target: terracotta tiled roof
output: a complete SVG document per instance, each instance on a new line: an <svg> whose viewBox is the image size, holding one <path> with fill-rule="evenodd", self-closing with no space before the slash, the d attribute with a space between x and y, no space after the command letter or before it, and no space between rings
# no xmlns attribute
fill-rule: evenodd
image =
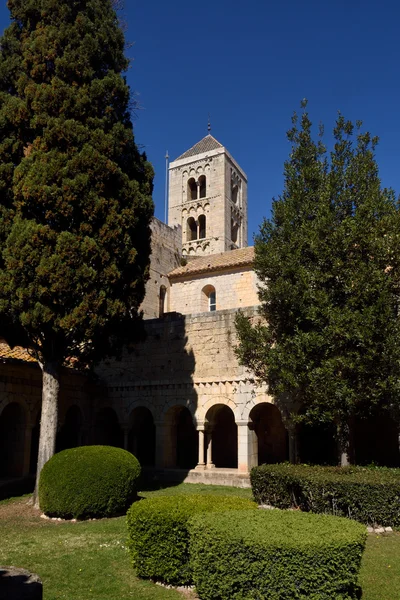
<svg viewBox="0 0 400 600"><path fill-rule="evenodd" d="M254 261L254 246L244 248L225 252L193 259L189 261L187 265L179 267L169 273L169 277L172 278L183 277L212 271L216 271L225 269L251 265Z"/></svg>
<svg viewBox="0 0 400 600"><path fill-rule="evenodd" d="M18 346L11 348L4 340L0 340L0 361L9 361L9 360L21 362L37 362L36 359L31 356L26 349Z"/></svg>
<svg viewBox="0 0 400 600"><path fill-rule="evenodd" d="M191 148L174 160L179 160L187 158L206 152L214 150L219 148L223 148L222 144L221 144L212 136L209 134L201 140Z"/></svg>

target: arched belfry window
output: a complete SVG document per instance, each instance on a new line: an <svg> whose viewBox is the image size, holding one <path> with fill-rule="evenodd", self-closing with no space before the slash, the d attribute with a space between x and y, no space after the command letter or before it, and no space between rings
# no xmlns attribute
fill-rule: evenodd
<svg viewBox="0 0 400 600"><path fill-rule="evenodd" d="M199 239L203 239L206 238L206 217L205 215L201 215L198 217L199 231Z"/></svg>
<svg viewBox="0 0 400 600"><path fill-rule="evenodd" d="M203 288L202 293L202 310L211 312L216 311L216 291L213 285L208 285Z"/></svg>
<svg viewBox="0 0 400 600"><path fill-rule="evenodd" d="M160 286L159 299L159 316L160 318L164 315L165 311L166 296L167 292L166 288L164 285Z"/></svg>
<svg viewBox="0 0 400 600"><path fill-rule="evenodd" d="M190 178L188 181L188 189L187 196L188 200L196 200L197 198L197 186L196 182L194 178Z"/></svg>
<svg viewBox="0 0 400 600"><path fill-rule="evenodd" d="M231 222L231 240L236 244L238 239L239 223L233 220Z"/></svg>
<svg viewBox="0 0 400 600"><path fill-rule="evenodd" d="M206 188L206 177L205 175L201 175L199 178L198 183L199 181L199 197L201 198L205 198L206 196L207 189Z"/></svg>
<svg viewBox="0 0 400 600"><path fill-rule="evenodd" d="M195 220L193 217L189 217L187 221L187 241L192 241L197 240L197 225Z"/></svg>
<svg viewBox="0 0 400 600"><path fill-rule="evenodd" d="M237 183L232 182L231 191L231 198L232 202L236 204L238 200L238 196L239 190Z"/></svg>

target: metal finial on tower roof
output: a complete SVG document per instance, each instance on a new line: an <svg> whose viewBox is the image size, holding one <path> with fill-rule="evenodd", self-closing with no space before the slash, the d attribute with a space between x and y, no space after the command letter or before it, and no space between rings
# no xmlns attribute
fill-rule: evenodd
<svg viewBox="0 0 400 600"><path fill-rule="evenodd" d="M210 117L210 113L208 116L208 134L212 133L211 132L211 126Z"/></svg>

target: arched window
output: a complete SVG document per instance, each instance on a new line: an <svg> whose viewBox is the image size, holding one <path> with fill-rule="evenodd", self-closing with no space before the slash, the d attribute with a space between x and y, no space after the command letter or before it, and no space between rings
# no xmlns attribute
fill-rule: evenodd
<svg viewBox="0 0 400 600"><path fill-rule="evenodd" d="M216 311L216 290L212 285L208 285L203 288L202 293L202 310L211 312Z"/></svg>
<svg viewBox="0 0 400 600"><path fill-rule="evenodd" d="M198 217L199 229L199 239L203 239L206 238L206 217L205 215L201 215Z"/></svg>
<svg viewBox="0 0 400 600"><path fill-rule="evenodd" d="M201 175L199 178L198 183L199 181L199 197L201 198L205 198L206 196L206 177L205 175Z"/></svg>
<svg viewBox="0 0 400 600"><path fill-rule="evenodd" d="M197 227L195 219L193 217L189 217L187 221L187 241L190 241L197 240Z"/></svg>
<svg viewBox="0 0 400 600"><path fill-rule="evenodd" d="M166 292L167 292L166 288L163 284L161 287L160 285L159 300L159 317L162 318L165 312L165 308Z"/></svg>
<svg viewBox="0 0 400 600"><path fill-rule="evenodd" d="M231 238L232 242L237 243L238 235L239 225L236 221L232 220L231 223Z"/></svg>
<svg viewBox="0 0 400 600"><path fill-rule="evenodd" d="M197 198L197 186L196 182L194 178L190 178L188 181L188 185L187 196L188 200L196 200Z"/></svg>
<svg viewBox="0 0 400 600"><path fill-rule="evenodd" d="M238 193L239 191L238 186L236 183L232 182L231 189L231 198L232 202L236 204L238 199Z"/></svg>

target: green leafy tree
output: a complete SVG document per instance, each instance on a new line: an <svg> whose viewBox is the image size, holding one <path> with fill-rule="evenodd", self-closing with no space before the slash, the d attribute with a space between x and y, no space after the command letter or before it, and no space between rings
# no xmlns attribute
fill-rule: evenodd
<svg viewBox="0 0 400 600"><path fill-rule="evenodd" d="M239 340L237 354L241 363L249 367L261 381L266 382L277 402L290 401L295 422L301 420L309 424L336 423L342 465L350 459L351 425L355 417L362 417L384 410L398 416L400 392L399 263L400 224L398 206L392 191L381 188L374 152L378 140L361 131L361 123L354 125L339 115L334 131L334 147L329 156L320 138L314 142L309 115L304 111L299 127L297 115L293 119L293 127L287 134L292 147L289 159L285 164L285 184L282 196L273 202L272 218L264 221L255 242L255 269L259 279L260 319L256 324L239 312L236 323Z"/></svg>
<svg viewBox="0 0 400 600"><path fill-rule="evenodd" d="M12 345L25 344L37 359L43 371L43 390L38 472L55 451L60 367L65 363L88 364L113 351L135 322L147 279L150 248L149 224L153 213L152 194L153 169L135 145L130 114L130 92L123 74L129 65L124 53L124 38L111 0L8 0L12 21L1 39L0 67L0 332Z"/></svg>

